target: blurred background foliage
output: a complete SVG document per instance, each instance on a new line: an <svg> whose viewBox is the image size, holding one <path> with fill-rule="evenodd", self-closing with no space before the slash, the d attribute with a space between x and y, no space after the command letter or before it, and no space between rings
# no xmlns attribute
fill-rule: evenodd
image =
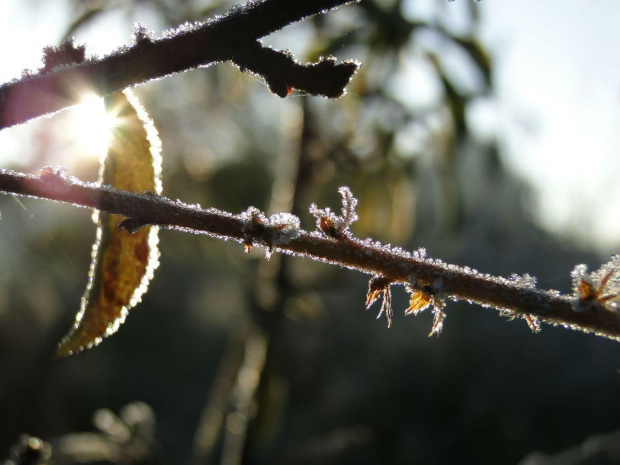
<svg viewBox="0 0 620 465"><path fill-rule="evenodd" d="M442 337L429 339L431 315L406 319L399 313L388 331L383 320L375 321L376 310L363 311L368 276L309 261L277 256L266 262L260 250L244 255L242 247L204 237L161 231L161 265L148 293L117 334L95 349L54 364L50 359L57 342L72 324L85 283L95 229L88 211L50 202L1 196L0 235L0 449L6 457L21 432L39 436L52 444L52 463L367 463L517 463L536 450L550 455L577 445L593 434L620 429L618 343L545 326L541 335L533 335L524 322L507 323L492 311L451 303ZM163 143L165 196L237 213L252 205L267 211L292 210L310 230L315 222L306 212L311 202L339 209L337 187L348 184L361 202L353 233L410 249L425 246L431 256L496 274L529 273L538 277L541 286L569 290L569 271L577 262L598 263L598 256L543 233L528 217L529 189L504 168L496 134L481 139L470 131L476 108L493 101L493 60L478 40L479 4L463 0L455 11L441 0L420 11L410 0L364 0L358 5L345 7L290 27L264 40L266 44L290 49L301 62L329 54L363 63L343 98L334 101L294 94L283 100L271 94L263 84L226 63L149 83L135 90L157 125ZM235 2L199 0L72 1L64 32L80 39L83 30L105 35L105 21L112 16L130 32L132 23L148 18L156 32L225 12ZM96 180L97 157L84 157L66 130L73 110L33 123L25 157L5 167L34 172L46 164L61 164L83 180ZM394 289L395 309L406 308L406 293ZM42 445L22 440L21 450L41 449ZM550 463L539 453L526 463ZM590 463L617 463L617 456ZM35 15L39 0L30 0Z"/></svg>

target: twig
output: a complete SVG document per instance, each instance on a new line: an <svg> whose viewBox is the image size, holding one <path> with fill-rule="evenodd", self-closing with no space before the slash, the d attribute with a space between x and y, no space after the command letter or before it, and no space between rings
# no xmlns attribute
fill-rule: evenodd
<svg viewBox="0 0 620 465"><path fill-rule="evenodd" d="M214 450L229 408L231 393L243 364L245 355L247 342L251 334L251 329L249 325L244 324L237 326L228 343L221 361L213 384L210 389L194 436L191 465L203 465L212 462L212 455Z"/></svg>
<svg viewBox="0 0 620 465"><path fill-rule="evenodd" d="M102 96L158 78L215 63L231 60L241 68L262 76L278 95L286 97L289 88L296 88L314 95L338 97L344 93L344 88L359 66L355 63L347 62L337 65L331 59L312 65L302 65L296 62L286 53L263 47L257 40L303 18L359 0L258 0L231 10L228 14L204 23L182 26L157 40L142 28L135 29L135 43L100 59L60 61L58 66L44 68L37 74L25 73L21 79L0 86L0 129L23 123L33 118L53 113L78 103L86 91Z"/></svg>
<svg viewBox="0 0 620 465"><path fill-rule="evenodd" d="M620 341L620 314L595 304L575 308L575 295L562 296L555 291L543 291L514 280L480 274L472 270L425 258L419 254L410 254L398 249L344 235L337 238L318 232L310 232L299 229L288 214L277 214L267 218L257 210L252 208L240 215L188 205L149 193L141 194L116 190L110 187L84 183L59 171L46 167L38 177L0 169L0 191L16 194L70 203L76 206L94 208L134 219L135 224L152 224L167 228L208 235L225 240L233 240L249 247L258 246L274 251L313 259L383 277L391 283L400 283L434 294L436 299L444 297L464 300L495 308L515 316L528 316L549 323L596 334Z"/></svg>
<svg viewBox="0 0 620 465"><path fill-rule="evenodd" d="M252 406L265 364L268 341L257 326L247 339L243 363L238 373L233 390L232 403L235 410L227 415L225 435L222 448L221 465L240 465L243 461L243 451L250 421L253 415Z"/></svg>

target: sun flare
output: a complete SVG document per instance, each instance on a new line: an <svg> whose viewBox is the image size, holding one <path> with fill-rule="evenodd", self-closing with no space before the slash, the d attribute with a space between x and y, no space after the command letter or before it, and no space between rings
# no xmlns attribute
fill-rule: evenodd
<svg viewBox="0 0 620 465"><path fill-rule="evenodd" d="M89 94L83 98L80 104L74 109L71 120L70 129L72 136L79 146L85 156L93 156L100 157L104 155L107 151L112 129L118 124L115 117L106 111L104 104L103 99L93 94Z"/></svg>

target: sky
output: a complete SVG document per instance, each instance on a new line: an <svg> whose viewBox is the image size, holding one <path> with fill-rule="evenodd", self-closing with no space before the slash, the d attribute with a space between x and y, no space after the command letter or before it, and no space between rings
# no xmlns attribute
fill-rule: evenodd
<svg viewBox="0 0 620 465"><path fill-rule="evenodd" d="M537 219L548 229L565 235L574 236L602 250L620 253L620 103L620 63L617 59L620 36L617 19L620 15L620 2L613 0L595 0L576 2L557 0L485 0L476 5L481 8L483 20L482 39L496 58L498 92L498 117L507 162L536 189L539 197L534 212Z"/></svg>
<svg viewBox="0 0 620 465"><path fill-rule="evenodd" d="M616 59L620 33L617 23L620 12L620 3L616 0L594 0L575 2L556 0L484 0L475 4L482 16L481 38L493 57L495 69L496 100L479 124L497 127L506 164L530 184L536 192L535 203L528 207L541 226L565 237L575 238L604 252L620 253L620 62ZM36 2L38 11L34 17L26 12L30 2L5 2L0 2L0 81L6 81L19 76L23 68L37 69L41 64L41 50L45 46L58 41L69 13L64 1ZM92 53L104 54L130 40L130 34L112 14L107 15L103 28L110 33L107 37L93 35L88 38L88 50ZM20 157L28 138L28 125L0 132L0 166L12 157ZM465 0L425 0L432 2L446 2L448 7L458 9ZM149 28L150 17L140 20Z"/></svg>

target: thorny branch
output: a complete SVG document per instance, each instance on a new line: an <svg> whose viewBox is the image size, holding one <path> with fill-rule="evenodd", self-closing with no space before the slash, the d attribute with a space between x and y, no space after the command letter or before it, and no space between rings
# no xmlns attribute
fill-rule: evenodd
<svg viewBox="0 0 620 465"><path fill-rule="evenodd" d="M343 96L345 86L359 66L350 60L336 65L334 57L328 57L318 63L305 65L296 62L290 54L262 46L259 39L305 18L358 0L257 0L232 9L228 14L204 23L183 25L158 39L140 26L134 32L134 44L102 58L85 59L84 47L73 47L71 41L56 49L50 47L46 48L45 67L35 74L26 71L21 78L0 86L0 129L23 123L33 118L58 111L78 103L87 90L102 96L158 78L218 62L231 61L241 69L249 71L264 78L272 91L283 98L294 88L311 94L335 98Z"/></svg>
<svg viewBox="0 0 620 465"><path fill-rule="evenodd" d="M460 299L497 309L510 315L539 320L620 340L620 312L605 306L598 299L609 280L607 276L599 281L599 288L587 295L581 294L581 282L588 282L590 287L595 286L583 272L577 295L561 295L556 291L544 291L526 284L522 280L493 277L424 257L421 253L410 254L400 249L383 246L373 241L356 239L348 231L349 223L346 217L330 217L330 211L314 208L313 214L326 213L326 221L317 221L320 231L310 232L299 229L299 218L285 214L276 214L268 217L252 207L240 215L189 205L147 192L143 194L117 190L107 186L84 183L52 168L45 168L38 177L0 169L0 191L14 194L70 203L76 206L94 208L130 218L130 230L149 224L244 243L246 247L259 246L268 250L313 259L382 277L383 282L390 284L404 284L411 290L421 292L439 302L439 312L445 298ZM347 189L343 188L341 193L345 202L352 202ZM344 204L343 212L352 218L355 214ZM423 307L417 306L407 313L416 313Z"/></svg>

